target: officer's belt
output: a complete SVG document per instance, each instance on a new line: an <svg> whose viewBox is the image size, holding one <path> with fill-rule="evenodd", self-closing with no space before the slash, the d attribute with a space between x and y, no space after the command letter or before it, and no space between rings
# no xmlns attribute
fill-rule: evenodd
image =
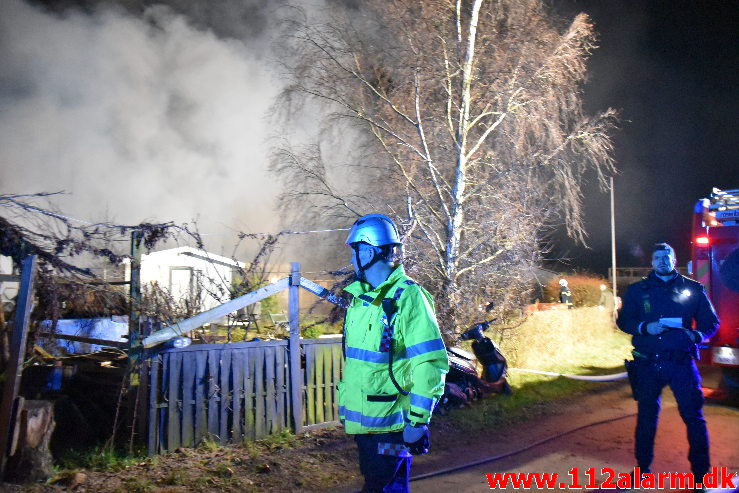
<svg viewBox="0 0 739 493"><path fill-rule="evenodd" d="M662 362L666 361L680 363L688 361L692 359L692 355L690 351L668 350L656 353L644 353L634 350L632 352L634 358L651 362Z"/></svg>

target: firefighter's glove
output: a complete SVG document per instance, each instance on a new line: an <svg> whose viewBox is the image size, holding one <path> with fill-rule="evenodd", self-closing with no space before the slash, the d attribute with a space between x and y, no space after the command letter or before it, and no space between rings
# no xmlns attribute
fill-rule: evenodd
<svg viewBox="0 0 739 493"><path fill-rule="evenodd" d="M426 425L413 426L409 424L407 424L404 429L403 434L403 439L408 450L412 455L422 455L428 453L430 446L430 436L428 428Z"/></svg>

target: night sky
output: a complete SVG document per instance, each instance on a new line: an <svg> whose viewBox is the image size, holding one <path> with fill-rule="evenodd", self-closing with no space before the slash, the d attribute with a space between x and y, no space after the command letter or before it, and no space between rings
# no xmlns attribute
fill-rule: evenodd
<svg viewBox="0 0 739 493"><path fill-rule="evenodd" d="M586 105L591 112L611 106L620 111L623 123L615 138L617 164L620 173L615 179L617 258L619 266L647 266L650 245L658 241L667 241L676 249L680 266L687 262L690 249L691 212L697 200L708 195L713 187L724 189L739 189L739 147L737 143L739 104L737 93L739 86L739 1L567 0L558 5L565 11L584 11L591 16L600 35L600 47L591 59L590 79L585 92ZM559 241L557 251L568 256L571 268L586 268L604 274L610 264L610 223L608 194L590 191L586 200L590 250L574 247L571 242Z"/></svg>

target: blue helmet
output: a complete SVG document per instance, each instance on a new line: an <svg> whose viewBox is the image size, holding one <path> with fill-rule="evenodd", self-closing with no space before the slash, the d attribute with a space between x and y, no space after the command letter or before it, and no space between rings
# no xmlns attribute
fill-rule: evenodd
<svg viewBox="0 0 739 493"><path fill-rule="evenodd" d="M346 243L348 245L359 242L363 242L373 246L378 247L386 245L401 244L397 228L392 220L386 216L381 214L370 214L362 217L354 223L349 233Z"/></svg>

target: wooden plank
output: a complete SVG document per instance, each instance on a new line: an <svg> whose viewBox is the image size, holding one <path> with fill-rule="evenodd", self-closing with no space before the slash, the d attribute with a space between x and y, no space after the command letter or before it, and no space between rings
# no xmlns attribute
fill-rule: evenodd
<svg viewBox="0 0 739 493"><path fill-rule="evenodd" d="M149 386L149 402L147 439L148 447L148 455L154 455L160 453L159 428L159 413L158 409L161 385L159 380L160 370L162 362L162 356L156 355L150 359Z"/></svg>
<svg viewBox="0 0 739 493"><path fill-rule="evenodd" d="M192 447L196 445L195 438L195 429L194 412L195 402L194 398L195 374L196 369L194 364L195 354L189 353L180 353L179 354L182 359L182 372L183 376L182 391L182 406L181 410L182 418L181 446L188 447Z"/></svg>
<svg viewBox="0 0 739 493"><path fill-rule="evenodd" d="M229 428L229 420L231 408L232 395L231 386L231 359L232 351L226 350L220 353L221 362L219 366L220 368L220 377L219 381L220 393L220 400L219 421L220 425L219 430L220 443L223 445L228 444L230 439Z"/></svg>
<svg viewBox="0 0 739 493"><path fill-rule="evenodd" d="M276 432L275 422L277 421L275 391L275 361L274 348L265 348L265 413L266 429L267 433L272 433Z"/></svg>
<svg viewBox="0 0 739 493"><path fill-rule="evenodd" d="M264 437L266 433L265 418L264 380L264 353L265 349L261 349L256 352L254 360L254 392L255 396L254 431L256 439Z"/></svg>
<svg viewBox="0 0 739 493"><path fill-rule="evenodd" d="M167 441L167 451L172 451L181 446L181 421L182 417L181 408L181 395L180 391L182 384L182 353L176 352L170 353L169 370L168 381L169 379L168 394L168 423L167 430L168 434Z"/></svg>
<svg viewBox="0 0 739 493"><path fill-rule="evenodd" d="M322 404L323 390L321 386L323 378L321 356L321 346L317 344L313 346L313 375L312 379L313 391L313 411L314 417L312 424L321 422L320 415L322 411Z"/></svg>
<svg viewBox="0 0 739 493"><path fill-rule="evenodd" d="M21 379L27 339L29 321L33 303L33 287L37 265L37 256L28 256L23 261L22 266L21 281L17 297L15 321L10 348L10 357L6 367L2 400L0 404L0 479L4 474L8 448L13 432L15 424L14 416L17 408L17 400Z"/></svg>
<svg viewBox="0 0 739 493"><path fill-rule="evenodd" d="M322 403L323 405L323 421L329 421L333 420L332 404L333 386L333 375L332 370L333 362L331 345L322 345L322 357L324 368L323 395Z"/></svg>
<svg viewBox="0 0 739 493"><path fill-rule="evenodd" d="M333 364L332 368L333 374L332 401L332 410L333 421L339 421L337 385L341 378L343 366L343 355L341 343L332 345L332 356Z"/></svg>
<svg viewBox="0 0 739 493"><path fill-rule="evenodd" d="M302 392L303 378L300 361L299 301L300 283L300 263L294 261L291 265L291 270L289 292L289 307L290 329L289 346L290 356L289 360L290 368L290 375L291 407L293 418L294 430L296 434L302 433L303 419L303 399Z"/></svg>
<svg viewBox="0 0 739 493"><path fill-rule="evenodd" d="M216 350L208 351L208 367L206 375L207 383L207 394L208 398L207 415L207 427L209 439L215 439L220 431L219 420L220 414L218 405L220 397L218 386L218 370L220 362L220 351Z"/></svg>
<svg viewBox="0 0 739 493"><path fill-rule="evenodd" d="M206 374L208 353L204 351L194 353L195 374L194 397L195 416L194 417L194 440L195 446L199 444L207 434L207 381ZM182 353L186 355L191 353Z"/></svg>
<svg viewBox="0 0 739 493"><path fill-rule="evenodd" d="M275 347L275 358L276 378L275 382L276 390L276 404L278 417L277 428L278 432L287 428L287 418L288 414L286 406L287 399L286 398L286 386L285 388L286 376L286 356L284 347Z"/></svg>
<svg viewBox="0 0 739 493"><path fill-rule="evenodd" d="M169 368L171 359L169 353L162 356L162 366L160 371L161 375L161 388L159 394L159 400L160 400L158 416L159 424L159 448L161 452L167 452L168 434L168 419L169 399L168 395L170 384L169 374L171 373Z"/></svg>
<svg viewBox="0 0 739 493"><path fill-rule="evenodd" d="M231 435L233 443L242 443L244 439L242 404L244 400L244 362L246 350L233 350L231 359L232 363L232 415L233 413Z"/></svg>
<svg viewBox="0 0 739 493"><path fill-rule="evenodd" d="M306 366L304 371L305 375L305 393L304 391L305 401L304 411L305 417L304 424L315 424L316 420L315 411L316 392L315 383L315 370L316 348L315 344L306 344L304 347L306 362Z"/></svg>
<svg viewBox="0 0 739 493"><path fill-rule="evenodd" d="M148 432L147 428L148 406L149 387L150 383L149 376L151 365L151 359L143 359L138 366L138 370L139 384L136 396L136 405L135 414L133 418L135 429L135 437L138 442L146 440L148 444ZM132 450L134 435L131 435L129 446Z"/></svg>
<svg viewBox="0 0 739 493"><path fill-rule="evenodd" d="M244 420L245 438L251 440L255 440L255 410L254 385L255 359L256 349L250 348L246 353L245 367L244 372Z"/></svg>

